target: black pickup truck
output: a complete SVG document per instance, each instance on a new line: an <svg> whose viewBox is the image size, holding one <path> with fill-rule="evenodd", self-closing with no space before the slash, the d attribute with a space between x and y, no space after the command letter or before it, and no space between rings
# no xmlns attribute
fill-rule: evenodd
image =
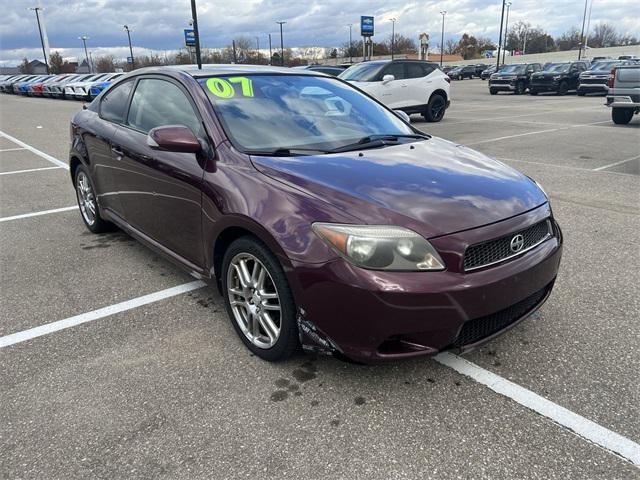
<svg viewBox="0 0 640 480"><path fill-rule="evenodd" d="M489 90L490 94L494 95L501 91L510 91L517 95L524 94L529 87L531 76L534 72L538 72L542 70L540 63L522 63L520 64L514 64L504 65L499 72L492 74L489 78Z"/></svg>
<svg viewBox="0 0 640 480"><path fill-rule="evenodd" d="M548 65L543 71L532 74L529 89L530 95L536 95L540 92L554 92L560 95L565 95L571 90L577 90L579 83L580 74L588 69L588 62L576 61L574 62L555 63Z"/></svg>

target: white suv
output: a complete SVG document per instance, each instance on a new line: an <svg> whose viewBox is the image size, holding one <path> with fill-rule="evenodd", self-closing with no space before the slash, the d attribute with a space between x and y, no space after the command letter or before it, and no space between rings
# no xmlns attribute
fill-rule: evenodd
<svg viewBox="0 0 640 480"><path fill-rule="evenodd" d="M440 70L437 64L430 62L413 60L387 60L365 62L352 66L339 75L341 79L345 80L369 94L390 108L403 111L408 114L421 113L427 122L439 122L443 117L446 109L450 103L450 78Z"/></svg>

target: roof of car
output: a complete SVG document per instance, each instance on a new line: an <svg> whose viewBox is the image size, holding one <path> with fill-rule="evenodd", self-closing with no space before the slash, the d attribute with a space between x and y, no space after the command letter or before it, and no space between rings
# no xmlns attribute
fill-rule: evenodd
<svg viewBox="0 0 640 480"><path fill-rule="evenodd" d="M147 67L133 71L137 74L146 73L157 73L165 71L180 71L196 78L200 77L217 75L234 74L269 73L283 74L310 75L316 75L319 73L305 69L293 69L286 67L281 67L265 65L233 64L203 64L200 70L197 65L191 64L186 65L178 65L155 67Z"/></svg>

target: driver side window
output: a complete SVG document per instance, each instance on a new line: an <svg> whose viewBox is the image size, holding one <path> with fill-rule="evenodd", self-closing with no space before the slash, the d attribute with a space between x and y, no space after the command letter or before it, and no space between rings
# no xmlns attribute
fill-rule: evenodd
<svg viewBox="0 0 640 480"><path fill-rule="evenodd" d="M165 80L153 78L146 78L139 81L134 92L127 121L128 125L144 133L158 126L171 125L183 125L191 129L198 138L203 138L203 128L199 118L186 95L177 85Z"/></svg>

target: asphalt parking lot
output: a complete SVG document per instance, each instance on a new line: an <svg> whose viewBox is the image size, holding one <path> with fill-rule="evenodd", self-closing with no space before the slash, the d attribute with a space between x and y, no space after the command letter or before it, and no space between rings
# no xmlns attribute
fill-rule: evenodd
<svg viewBox="0 0 640 480"><path fill-rule="evenodd" d="M603 97L489 95L485 81L464 80L452 83L453 104L439 125L413 121L418 128L489 154L535 178L546 189L565 236L563 263L552 297L535 315L463 360L450 356L374 366L354 365L330 358L299 355L284 363L270 364L256 358L241 344L226 316L220 296L122 233L91 235L81 222L67 169L70 116L82 106L77 102L0 95L0 478L275 478L280 479L555 478L622 479L639 478L640 440L640 294L640 119L637 115L628 126L613 125ZM591 439L570 424L526 407L530 392L549 401L542 411L567 412L596 426ZM487 386L498 378L514 382L502 394Z"/></svg>

